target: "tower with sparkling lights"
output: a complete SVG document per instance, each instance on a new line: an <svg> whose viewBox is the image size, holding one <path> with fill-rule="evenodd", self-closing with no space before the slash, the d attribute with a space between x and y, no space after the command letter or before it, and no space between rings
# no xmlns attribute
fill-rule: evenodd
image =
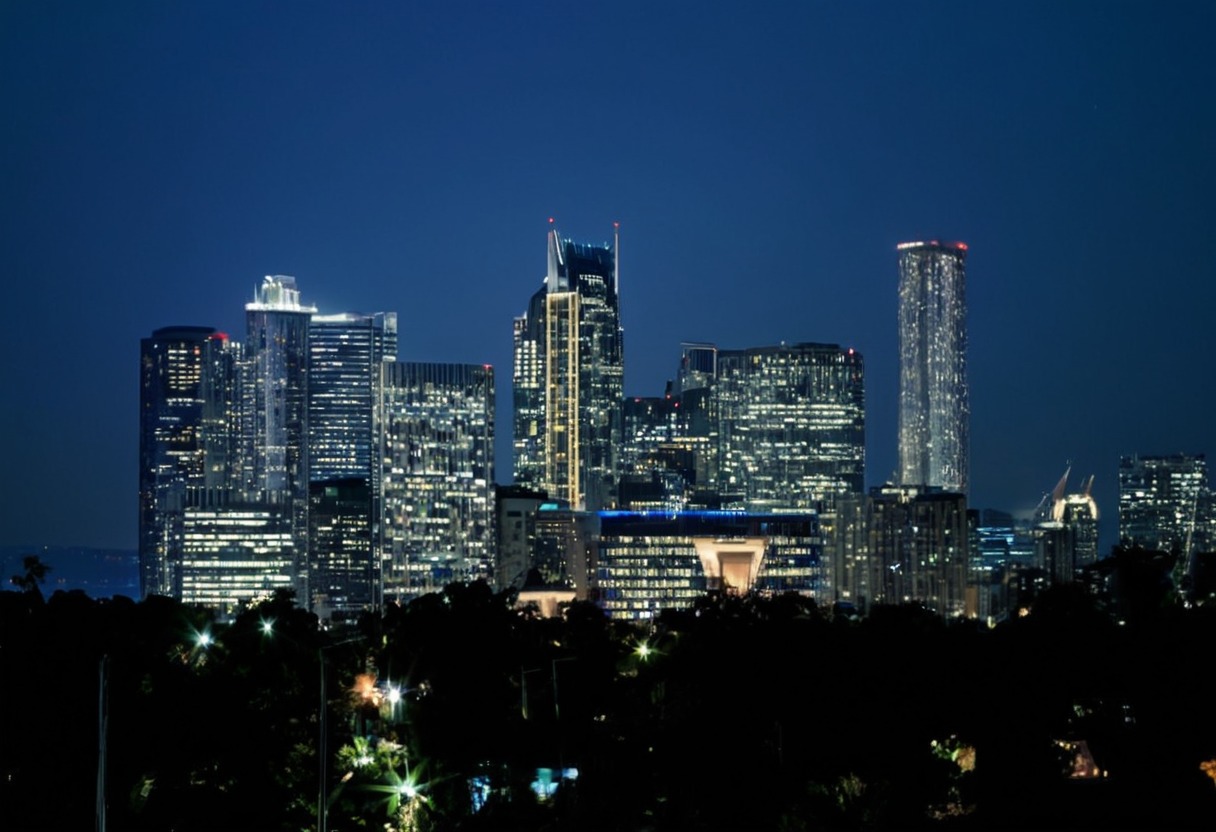
<svg viewBox="0 0 1216 832"><path fill-rule="evenodd" d="M899 258L899 328L900 384L899 430L900 483L906 486L927 486L967 494L969 455L969 403L966 360L967 344L965 285L966 244L932 241L903 243L897 247Z"/></svg>

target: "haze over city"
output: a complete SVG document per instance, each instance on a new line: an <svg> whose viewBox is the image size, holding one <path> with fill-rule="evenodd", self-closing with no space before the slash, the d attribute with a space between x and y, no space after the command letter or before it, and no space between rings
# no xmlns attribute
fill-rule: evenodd
<svg viewBox="0 0 1216 832"><path fill-rule="evenodd" d="M1210 357L1216 353L1208 234L1216 224L1214 6L1146 3L970 4L527 4L519 8L467 3L350 9L321 6L17 4L0 6L0 99L3 103L0 247L13 352L0 371L7 397L0 429L6 463L0 543L135 547L139 339L166 325L201 324L243 334L245 306L265 274L295 274L304 300L323 311L397 311L402 360L491 363L498 369L498 481L510 481L511 323L543 278L549 217L566 237L607 242L618 220L626 395L658 396L675 371L681 340L713 341L725 349L816 340L855 348L866 357L867 485L880 485L896 467L898 242L936 238L967 242L972 507L1029 511L1071 460L1077 478L1094 474L1106 550L1113 542L1118 455L1212 451Z"/></svg>

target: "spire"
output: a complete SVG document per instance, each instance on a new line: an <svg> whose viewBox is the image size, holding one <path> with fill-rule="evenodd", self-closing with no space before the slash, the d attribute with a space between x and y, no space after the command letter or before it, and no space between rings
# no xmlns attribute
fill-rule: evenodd
<svg viewBox="0 0 1216 832"><path fill-rule="evenodd" d="M619 250L619 229L620 225L619 221L614 221L613 225L614 229L614 256L613 261L614 265L613 280L613 292L619 299L619 267L620 263Z"/></svg>
<svg viewBox="0 0 1216 832"><path fill-rule="evenodd" d="M548 267L546 281L547 292L551 293L565 290L567 287L561 285L561 269L562 263L559 236L552 217L549 220L548 245Z"/></svg>
<svg viewBox="0 0 1216 832"><path fill-rule="evenodd" d="M1057 503L1064 498L1067 481L1071 471L1071 464L1069 464L1064 473L1053 490L1052 495L1052 499L1053 503Z"/></svg>

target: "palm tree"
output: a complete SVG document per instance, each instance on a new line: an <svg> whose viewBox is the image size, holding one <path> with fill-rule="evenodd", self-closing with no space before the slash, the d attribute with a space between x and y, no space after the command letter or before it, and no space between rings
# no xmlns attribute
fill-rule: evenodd
<svg viewBox="0 0 1216 832"><path fill-rule="evenodd" d="M39 585L45 582L46 575L53 567L43 563L37 555L25 555L23 559L24 575L13 575L10 581L24 592L35 594L40 601L44 599Z"/></svg>

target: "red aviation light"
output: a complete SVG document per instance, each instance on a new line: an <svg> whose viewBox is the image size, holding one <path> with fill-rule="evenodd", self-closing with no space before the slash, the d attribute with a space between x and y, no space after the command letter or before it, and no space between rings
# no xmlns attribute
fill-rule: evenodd
<svg viewBox="0 0 1216 832"><path fill-rule="evenodd" d="M229 340L229 335L224 332L215 332L209 336L210 339L225 342Z"/></svg>

